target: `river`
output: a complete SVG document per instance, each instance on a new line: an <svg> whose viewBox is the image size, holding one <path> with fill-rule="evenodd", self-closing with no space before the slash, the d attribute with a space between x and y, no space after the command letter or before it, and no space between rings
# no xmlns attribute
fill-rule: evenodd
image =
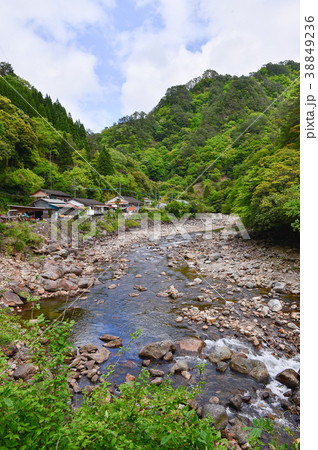
<svg viewBox="0 0 318 450"><path fill-rule="evenodd" d="M174 341L187 337L197 337L203 339L206 345L202 353L206 356L216 344L224 344L234 351L244 351L249 353L249 357L261 360L266 364L270 375L270 383L265 386L259 384L253 378L231 371L229 367L224 373L217 372L214 364L208 362L203 374L204 388L198 400L200 404L208 402L210 397L215 396L225 405L233 394L239 393L244 397L251 397L250 402L243 402L240 414L253 418L263 416L267 414L274 415L281 423L297 431L299 427L298 416L283 412L280 403L288 389L275 380L275 376L284 369L290 368L299 371L299 355L289 358L276 354L269 348L255 349L250 342L237 336L228 328L221 333L219 329L210 326L208 330L202 330L202 325L185 321L177 324L176 319L182 308L191 306L223 308L224 304L223 294L227 287L225 283L202 277L202 284L189 286L189 282L199 275L182 263L171 265L171 251L183 243L185 238L180 235L171 240L164 238L153 244L146 243L134 244L119 255L118 259L111 267L103 266L97 268L97 276L100 282L78 300L61 298L45 300L41 302L41 309L36 313L42 313L51 320L60 316L64 310L66 317L75 319L72 337L75 346L91 343L99 347L102 343L99 338L102 334L110 334L120 336L125 346L129 343L131 334L141 329L140 337L132 343L131 348L122 356L111 381L118 385L125 380L126 373L137 376L141 368L141 360L138 355L141 348L148 343L168 338ZM197 299L205 288L212 289L214 285L218 286L215 292L216 299L208 305L203 305ZM196 367L202 360L202 356L186 356L192 376L198 381L199 372ZM262 293L257 289L242 289L232 297L231 301L235 302L242 298L251 298ZM172 285L184 295L180 298L158 297L157 294L167 289ZM110 349L112 355L107 362L101 365L101 372L105 372L108 364L116 361L119 349ZM154 368L159 368L168 374L171 364L161 361L150 366ZM173 381L178 385L192 383L177 374ZM137 284L148 289L144 291L139 291L133 288ZM81 388L89 382L84 376L80 382ZM228 415L232 417L237 413L228 407ZM75 394L75 401L81 401L81 394ZM269 388L271 393L268 399L264 394ZM30 317L30 311L24 311L24 317ZM115 289L108 289L111 284L117 285ZM132 293L138 293L138 296L128 296Z"/></svg>

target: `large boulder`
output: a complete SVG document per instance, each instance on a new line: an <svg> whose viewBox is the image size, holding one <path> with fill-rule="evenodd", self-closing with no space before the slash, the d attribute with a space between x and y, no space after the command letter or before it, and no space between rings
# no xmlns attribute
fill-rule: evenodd
<svg viewBox="0 0 318 450"><path fill-rule="evenodd" d="M252 368L249 374L252 377L258 382L263 384L267 384L269 379L269 374L268 370L266 366L262 361L256 360L250 360L251 362Z"/></svg>
<svg viewBox="0 0 318 450"><path fill-rule="evenodd" d="M270 311L276 312L280 311L282 309L282 305L280 301L277 299L271 299L268 303L268 307L272 310Z"/></svg>
<svg viewBox="0 0 318 450"><path fill-rule="evenodd" d="M43 278L51 280L56 280L60 278L64 275L62 268L59 265L55 264L51 261L44 264L43 271L41 275Z"/></svg>
<svg viewBox="0 0 318 450"><path fill-rule="evenodd" d="M21 379L25 381L29 379L37 372L37 368L32 364L25 363L21 365L20 365L14 370L13 375L14 379L19 380L17 379Z"/></svg>
<svg viewBox="0 0 318 450"><path fill-rule="evenodd" d="M177 342L181 354L188 354L188 353L192 354L196 354L200 353L205 344L203 340L195 338L186 338Z"/></svg>
<svg viewBox="0 0 318 450"><path fill-rule="evenodd" d="M261 361L253 359L250 359L245 356L238 355L234 355L230 362L230 366L233 371L243 374L249 375L254 378L258 382L263 384L267 384L269 379L269 375L268 370L265 364Z"/></svg>
<svg viewBox="0 0 318 450"><path fill-rule="evenodd" d="M289 388L296 388L299 384L299 375L295 370L291 369L286 369L278 374L275 379Z"/></svg>
<svg viewBox="0 0 318 450"><path fill-rule="evenodd" d="M230 432L233 437L238 443L240 445L245 445L248 440L249 430L245 430L244 428L249 427L252 425L251 421L246 417L238 415L237 416L229 421L232 426L230 430Z"/></svg>
<svg viewBox="0 0 318 450"><path fill-rule="evenodd" d="M218 430L222 430L226 427L228 422L228 418L226 410L224 406L216 404L205 404L202 408L201 414L203 418L210 417L211 417L212 421L212 425Z"/></svg>
<svg viewBox="0 0 318 450"><path fill-rule="evenodd" d="M60 284L58 280L44 279L42 283L42 286L45 291L51 292L55 292L59 290L60 288Z"/></svg>
<svg viewBox="0 0 318 450"><path fill-rule="evenodd" d="M217 363L221 361L225 361L226 360L231 359L232 353L232 352L228 347L224 346L216 346L209 355L208 357L209 361L216 364Z"/></svg>
<svg viewBox="0 0 318 450"><path fill-rule="evenodd" d="M188 364L186 360L179 360L171 367L170 372L170 373L174 374L175 373L180 373L184 371L188 371Z"/></svg>
<svg viewBox="0 0 318 450"><path fill-rule="evenodd" d="M96 353L94 353L88 354L89 359L93 359L97 364L101 364L106 361L107 361L110 355L110 351L108 350L104 347L100 347Z"/></svg>
<svg viewBox="0 0 318 450"><path fill-rule="evenodd" d="M243 374L248 374L252 368L250 361L246 356L240 355L233 355L230 362L230 366L233 371Z"/></svg>
<svg viewBox="0 0 318 450"><path fill-rule="evenodd" d="M151 343L143 347L139 353L139 357L143 358L160 359L165 356L168 352L173 351L175 351L175 347L174 343L170 340L162 340L162 341Z"/></svg>
<svg viewBox="0 0 318 450"><path fill-rule="evenodd" d="M273 290L278 293L284 293L286 289L286 283L284 282L275 282L274 287L273 285Z"/></svg>
<svg viewBox="0 0 318 450"><path fill-rule="evenodd" d="M23 304L23 302L18 295L12 292L7 291L2 294L2 300L5 305L10 306L14 306L12 307L18 306Z"/></svg>

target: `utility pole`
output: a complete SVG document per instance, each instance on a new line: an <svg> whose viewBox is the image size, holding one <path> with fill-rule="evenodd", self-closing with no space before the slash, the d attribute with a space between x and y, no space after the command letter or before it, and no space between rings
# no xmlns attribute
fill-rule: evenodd
<svg viewBox="0 0 318 450"><path fill-rule="evenodd" d="M119 186L118 191L119 189L119 194L121 197L121 182L119 182Z"/></svg>
<svg viewBox="0 0 318 450"><path fill-rule="evenodd" d="M52 191L52 173L51 158L51 148L50 150L50 188Z"/></svg>

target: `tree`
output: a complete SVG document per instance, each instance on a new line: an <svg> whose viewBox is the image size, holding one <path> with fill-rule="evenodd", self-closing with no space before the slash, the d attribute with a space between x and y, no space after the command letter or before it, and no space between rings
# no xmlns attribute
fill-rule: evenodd
<svg viewBox="0 0 318 450"><path fill-rule="evenodd" d="M0 75L3 76L12 75L10 76L15 76L14 70L13 69L10 63L4 62L0 62Z"/></svg>
<svg viewBox="0 0 318 450"><path fill-rule="evenodd" d="M112 159L109 151L106 146L102 146L97 161L97 169L101 175L108 176L106 175L111 175L114 173L114 169Z"/></svg>

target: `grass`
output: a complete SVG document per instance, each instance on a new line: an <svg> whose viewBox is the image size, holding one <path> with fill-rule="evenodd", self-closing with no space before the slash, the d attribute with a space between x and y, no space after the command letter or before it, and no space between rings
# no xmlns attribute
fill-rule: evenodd
<svg viewBox="0 0 318 450"><path fill-rule="evenodd" d="M24 252L32 248L39 247L43 239L33 231L31 226L24 222L17 222L19 223L5 224L0 224L0 245L9 255L15 252Z"/></svg>

